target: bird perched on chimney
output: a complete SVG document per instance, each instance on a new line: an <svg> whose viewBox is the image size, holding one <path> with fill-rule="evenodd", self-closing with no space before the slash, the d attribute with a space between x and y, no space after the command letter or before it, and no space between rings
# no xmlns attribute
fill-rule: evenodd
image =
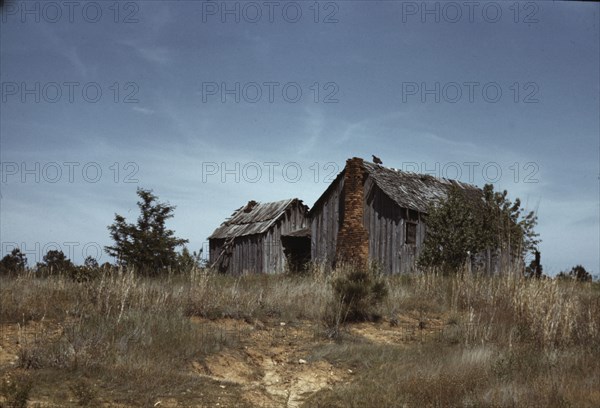
<svg viewBox="0 0 600 408"><path fill-rule="evenodd" d="M372 155L373 161L376 164L381 165L383 164L380 158L374 155Z"/></svg>

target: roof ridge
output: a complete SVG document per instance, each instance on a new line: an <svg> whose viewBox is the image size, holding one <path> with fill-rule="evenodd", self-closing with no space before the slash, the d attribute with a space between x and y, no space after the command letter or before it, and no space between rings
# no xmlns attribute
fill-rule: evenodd
<svg viewBox="0 0 600 408"><path fill-rule="evenodd" d="M481 189L474 184L464 182L460 180L443 177L439 176L435 176L427 173L419 173L396 168L393 168L382 165L379 165L372 162L366 161L368 160L363 160L364 163L376 168L380 168L389 171L397 173L402 173L408 175L422 177L429 177L439 181L455 182L465 186L472 187L477 189Z"/></svg>

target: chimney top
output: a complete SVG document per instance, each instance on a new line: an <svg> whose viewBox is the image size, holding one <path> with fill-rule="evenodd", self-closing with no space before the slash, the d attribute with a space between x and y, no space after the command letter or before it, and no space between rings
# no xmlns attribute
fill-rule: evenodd
<svg viewBox="0 0 600 408"><path fill-rule="evenodd" d="M251 212L254 207L258 204L256 201L252 200L250 200L244 208L243 210L246 214L247 213Z"/></svg>

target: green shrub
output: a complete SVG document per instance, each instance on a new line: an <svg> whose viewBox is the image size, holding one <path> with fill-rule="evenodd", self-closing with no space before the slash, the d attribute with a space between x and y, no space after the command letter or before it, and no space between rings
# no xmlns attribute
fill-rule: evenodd
<svg viewBox="0 0 600 408"><path fill-rule="evenodd" d="M341 322L350 321L372 320L378 317L375 312L376 308L384 300L388 293L387 287L385 283L379 276L375 268L363 268L355 266L351 266L346 268L342 268L341 275L333 280L334 298L334 303L341 305Z"/></svg>

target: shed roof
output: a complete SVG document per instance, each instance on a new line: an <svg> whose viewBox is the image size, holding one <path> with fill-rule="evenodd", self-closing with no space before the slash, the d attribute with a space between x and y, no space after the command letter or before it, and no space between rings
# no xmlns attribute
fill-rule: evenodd
<svg viewBox="0 0 600 408"><path fill-rule="evenodd" d="M301 200L295 198L280 201L265 203L260 203L253 201L238 209L209 236L209 239L221 239L266 233L290 207L297 204L301 206L306 211L307 207L303 205Z"/></svg>
<svg viewBox="0 0 600 408"><path fill-rule="evenodd" d="M454 186L464 191L471 197L480 197L482 190L475 186L455 180L435 177L427 174L418 174L389 168L369 162L364 161L364 168L380 189L401 207L410 209L426 213L430 204L440 200L445 199L451 187Z"/></svg>

